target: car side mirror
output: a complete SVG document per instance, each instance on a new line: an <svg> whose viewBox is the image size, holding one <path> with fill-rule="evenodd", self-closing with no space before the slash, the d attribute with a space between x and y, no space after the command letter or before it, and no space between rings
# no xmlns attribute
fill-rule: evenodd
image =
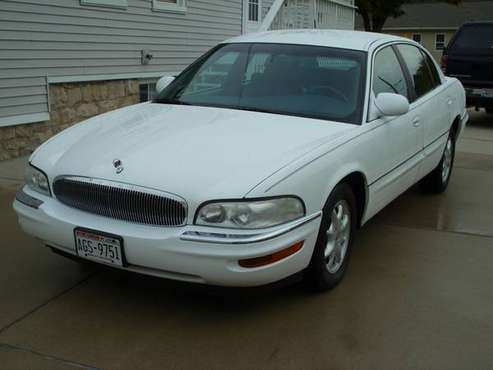
<svg viewBox="0 0 493 370"><path fill-rule="evenodd" d="M409 111L410 107L409 102L407 98L401 95L392 93L380 93L375 100L375 105L379 112L384 116L400 116L405 114Z"/></svg>
<svg viewBox="0 0 493 370"><path fill-rule="evenodd" d="M157 81L156 86L156 92L158 95L167 87L174 81L175 77L171 76L163 76Z"/></svg>

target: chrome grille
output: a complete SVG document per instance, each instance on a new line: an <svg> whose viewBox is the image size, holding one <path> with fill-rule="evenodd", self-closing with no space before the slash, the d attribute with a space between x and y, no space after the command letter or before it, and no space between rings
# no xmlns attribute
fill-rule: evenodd
<svg viewBox="0 0 493 370"><path fill-rule="evenodd" d="M186 201L172 194L161 192L151 189L103 180L79 177L64 177L55 180L53 188L56 198L65 205L91 213L106 217L138 223L159 226L180 226L186 223L187 212Z"/></svg>

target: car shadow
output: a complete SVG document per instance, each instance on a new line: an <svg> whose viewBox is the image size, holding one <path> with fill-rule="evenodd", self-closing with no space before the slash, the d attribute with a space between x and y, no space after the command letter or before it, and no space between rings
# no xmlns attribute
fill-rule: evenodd
<svg viewBox="0 0 493 370"><path fill-rule="evenodd" d="M478 111L476 111L473 109L469 109L469 120L466 126L470 126L478 128L482 128L491 129L493 130L493 114L489 114L487 113L482 109Z"/></svg>
<svg viewBox="0 0 493 370"><path fill-rule="evenodd" d="M122 298L140 302L139 308L145 310L145 305L157 306L168 311L185 312L190 309L195 313L203 313L209 315L213 313L220 315L233 312L237 313L264 310L266 306L301 300L305 297L309 297L314 294L303 284L301 272L273 284L257 287L223 287L176 281L119 270L108 267L98 265L88 267L93 273L92 277L87 283L92 286L92 293L99 295L102 300L108 291L115 292Z"/></svg>

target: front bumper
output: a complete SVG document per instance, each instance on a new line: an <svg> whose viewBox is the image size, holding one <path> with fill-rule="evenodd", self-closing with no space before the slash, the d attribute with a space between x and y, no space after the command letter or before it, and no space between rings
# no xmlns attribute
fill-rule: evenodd
<svg viewBox="0 0 493 370"><path fill-rule="evenodd" d="M247 234L212 228L199 227L192 225L177 228L148 226L102 217L65 206L53 198L43 196L25 187L14 202L14 208L17 213L20 225L25 232L39 239L45 244L75 256L74 228L81 227L121 236L124 241L124 251L128 265L122 269L140 273L177 280L214 285L231 286L258 286L272 283L281 280L302 270L308 266L317 238L321 217L321 212L312 215L303 220L267 230L253 231ZM237 264L239 260L265 256L282 250L300 241L304 241L303 248L296 253L282 260L269 265L255 268L244 268ZM31 197L43 202L36 207L27 204Z"/></svg>

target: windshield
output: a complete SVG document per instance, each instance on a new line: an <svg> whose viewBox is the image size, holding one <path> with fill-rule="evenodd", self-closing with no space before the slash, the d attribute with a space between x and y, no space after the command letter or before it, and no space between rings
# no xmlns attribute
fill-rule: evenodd
<svg viewBox="0 0 493 370"><path fill-rule="evenodd" d="M362 52L323 47L280 44L225 44L217 47L189 67L169 86L157 97L156 102L161 103L222 107L226 108L257 111L323 119L357 124L361 122L366 53Z"/></svg>

